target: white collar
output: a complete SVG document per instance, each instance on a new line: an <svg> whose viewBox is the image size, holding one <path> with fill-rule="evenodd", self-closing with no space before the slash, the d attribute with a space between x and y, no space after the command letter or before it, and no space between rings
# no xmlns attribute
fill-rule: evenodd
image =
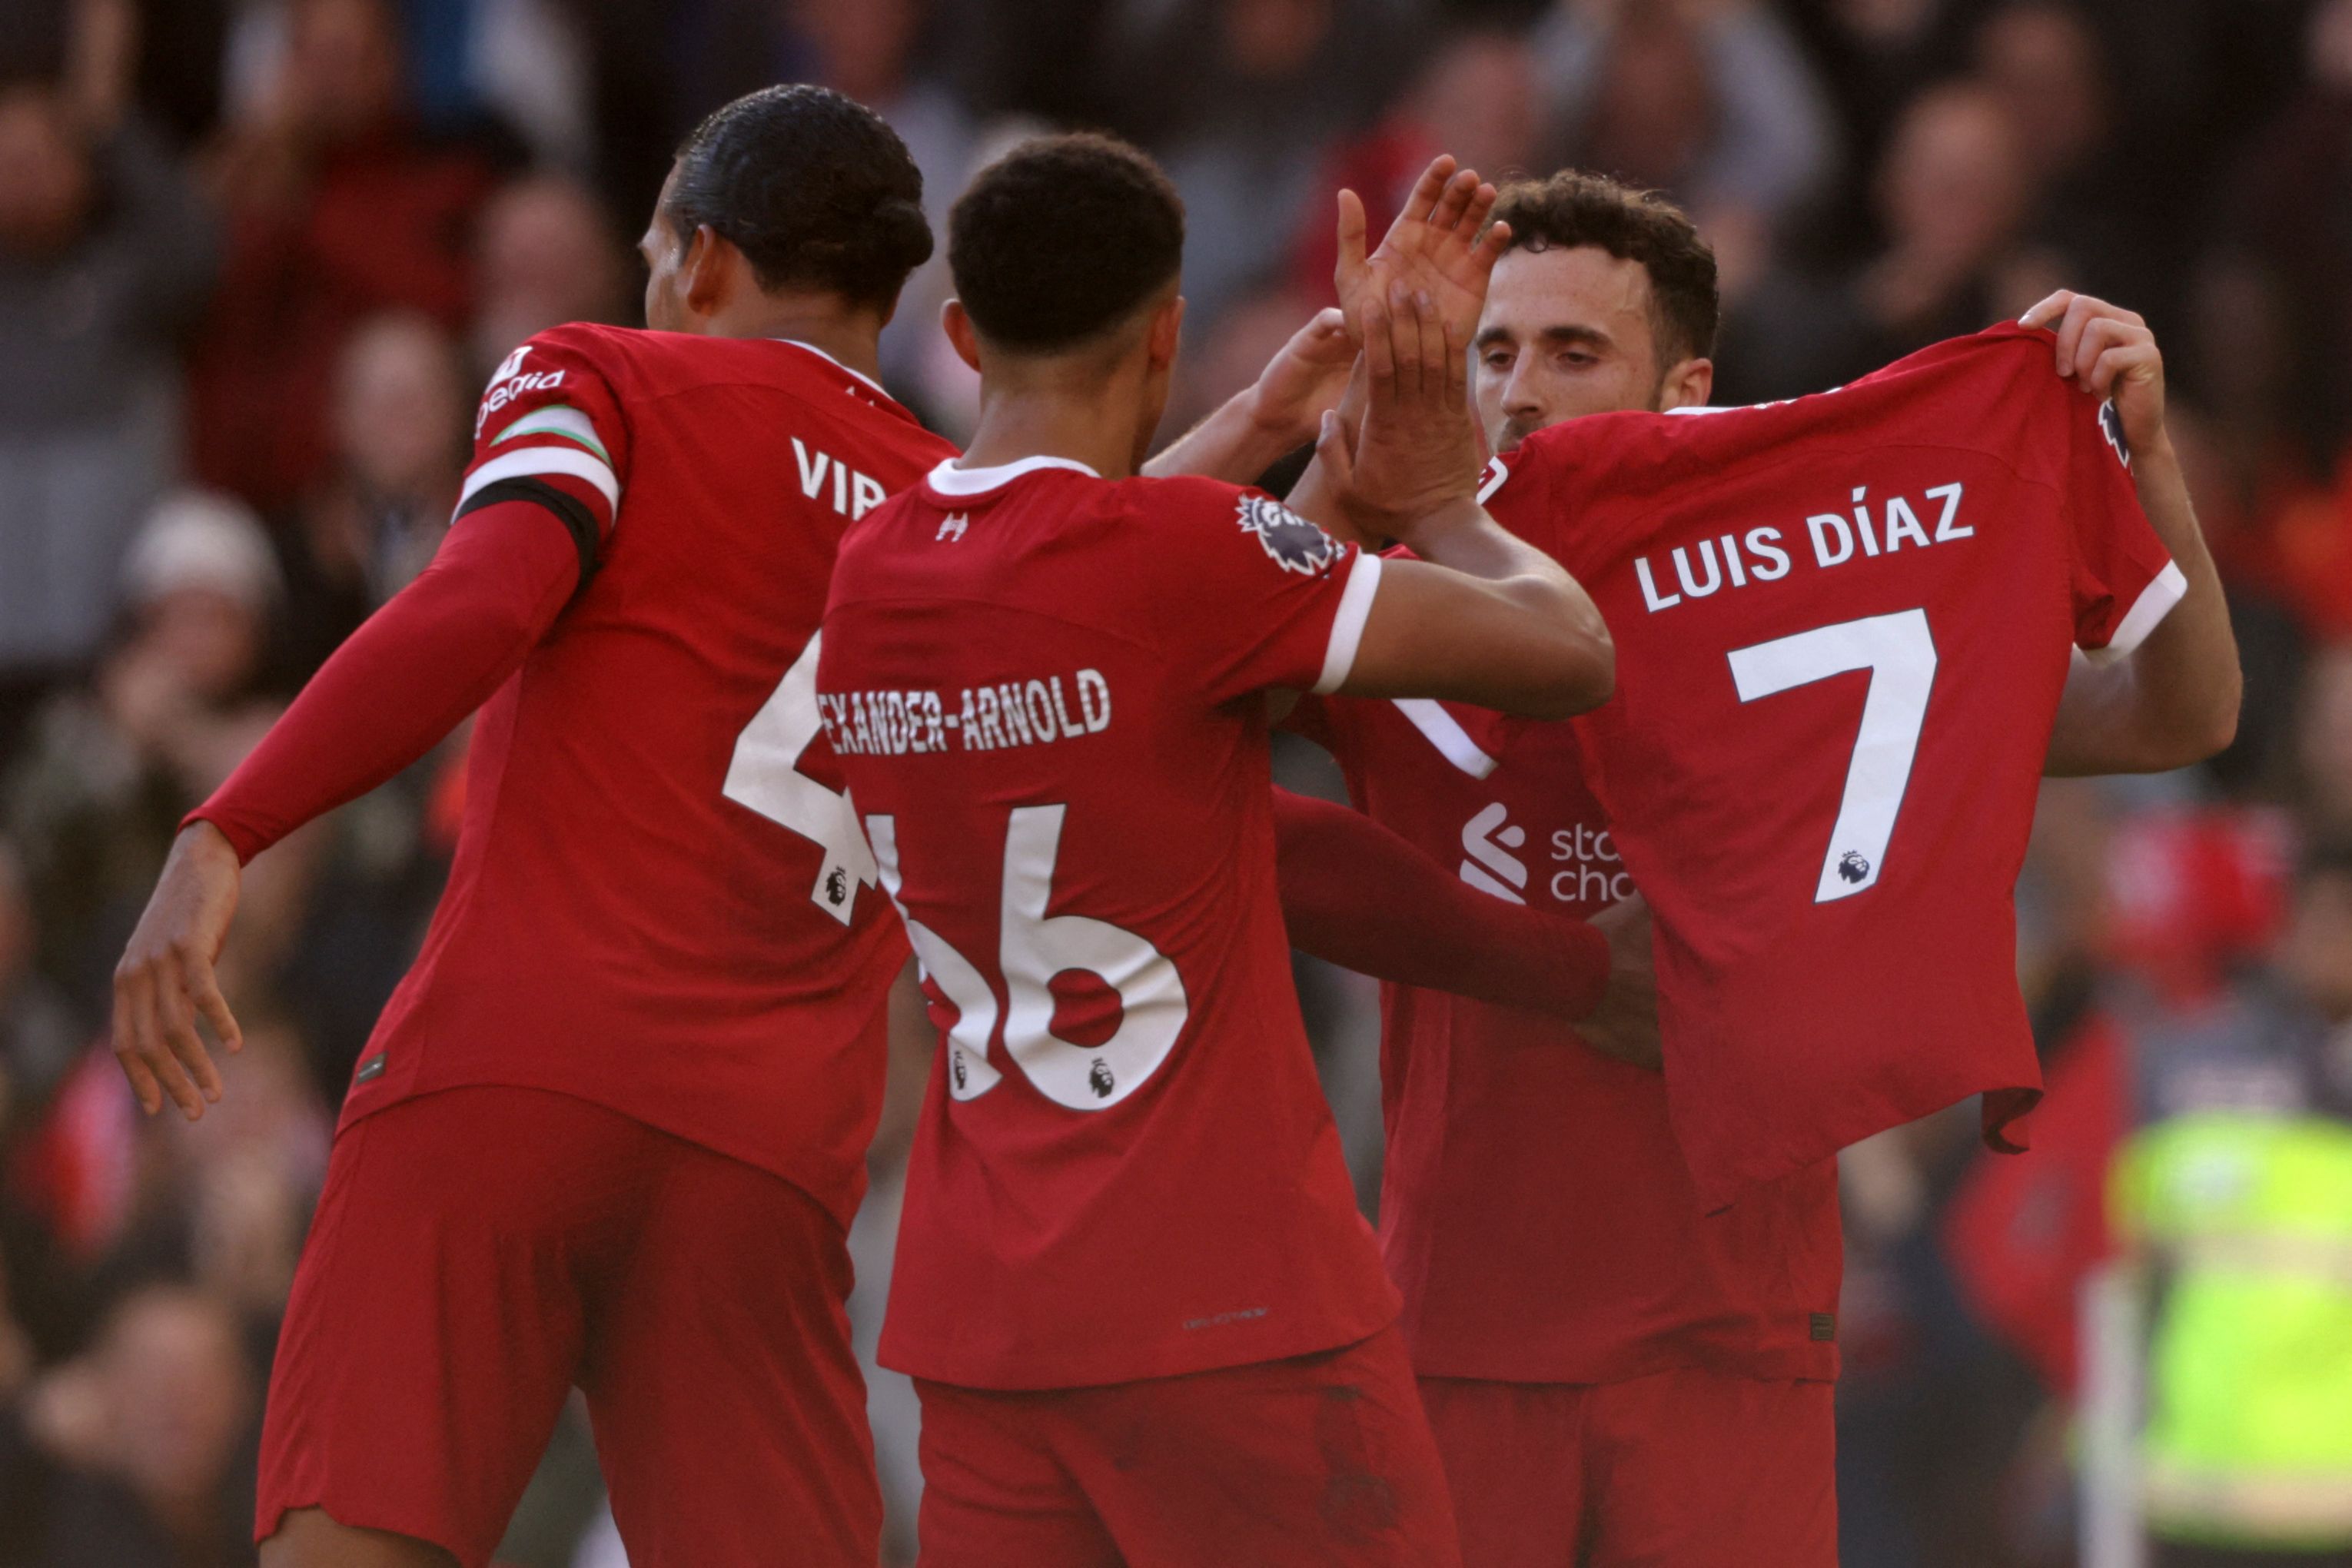
<svg viewBox="0 0 2352 1568"><path fill-rule="evenodd" d="M1067 469L1098 479L1101 476L1087 465L1073 459L1039 454L1001 466L982 468L961 468L954 458L944 461L929 473L927 484L942 496L971 497L992 491L1030 472L1051 468Z"/></svg>
<svg viewBox="0 0 2352 1568"><path fill-rule="evenodd" d="M819 357L887 397L892 395L878 382L844 363L826 352L804 341L780 338L772 340L800 348Z"/></svg>

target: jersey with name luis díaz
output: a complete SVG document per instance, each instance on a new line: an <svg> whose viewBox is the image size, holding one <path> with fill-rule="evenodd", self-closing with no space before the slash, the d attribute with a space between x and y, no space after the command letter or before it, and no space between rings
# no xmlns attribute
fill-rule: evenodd
<svg viewBox="0 0 2352 1568"><path fill-rule="evenodd" d="M1675 1131L1706 1205L1818 1162L1842 1146L1983 1090L1990 1136L2038 1097L2040 1078L2015 974L2013 885L2024 854L2048 740L2074 648L2096 662L2127 654L2179 599L2187 585L2137 504L2117 415L2057 377L2051 333L2010 325L1933 346L1842 389L1776 405L1675 416L1602 414L1544 429L1497 460L1486 492L1498 520L1566 564L1594 597L1617 643L1614 697L1574 722L1585 764L1634 881L1654 908L1668 1098Z"/></svg>

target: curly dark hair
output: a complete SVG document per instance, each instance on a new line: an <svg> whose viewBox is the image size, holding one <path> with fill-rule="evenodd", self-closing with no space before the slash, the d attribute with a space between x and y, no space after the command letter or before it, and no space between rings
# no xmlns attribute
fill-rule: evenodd
<svg viewBox="0 0 2352 1568"><path fill-rule="evenodd" d="M817 86L797 84L766 89L737 99L708 115L680 146L667 205L667 217L683 239L705 225L744 252L762 289L815 288L863 303L891 306L910 272L933 254L933 237L922 211L922 176L898 134L873 111L843 94Z"/></svg>
<svg viewBox="0 0 2352 1568"><path fill-rule="evenodd" d="M1716 258L1688 216L1662 194L1638 189L1605 176L1568 169L1543 179L1514 183L1503 188L1491 216L1510 226L1510 248L1535 251L1591 246L1643 266L1652 283L1653 312L1662 366L1712 353L1719 324L1720 308Z"/></svg>
<svg viewBox="0 0 2352 1568"><path fill-rule="evenodd" d="M1180 271L1184 231L1183 205L1165 175L1145 153L1123 142L1100 134L1076 133L1040 138L1024 143L978 174L950 215L949 256L958 296L978 331L991 342L1017 352L1049 353L1083 343L1125 318Z"/></svg>

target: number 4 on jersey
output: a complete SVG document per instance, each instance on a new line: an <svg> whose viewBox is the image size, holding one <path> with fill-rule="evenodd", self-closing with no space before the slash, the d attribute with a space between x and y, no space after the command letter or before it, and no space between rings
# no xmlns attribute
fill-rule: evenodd
<svg viewBox="0 0 2352 1568"><path fill-rule="evenodd" d="M738 738L722 794L817 845L824 858L809 898L814 904L845 926L851 923L860 886L877 886L877 868L845 793L833 791L798 771L798 763L822 730L814 690L822 633L813 637L771 697Z"/></svg>
<svg viewBox="0 0 2352 1568"><path fill-rule="evenodd" d="M1815 895L1816 904L1844 899L1875 886L1908 782L1938 659L1924 611L1912 610L1835 624L1734 651L1727 658L1743 704L1850 671L1869 669L1871 679L1839 809Z"/></svg>

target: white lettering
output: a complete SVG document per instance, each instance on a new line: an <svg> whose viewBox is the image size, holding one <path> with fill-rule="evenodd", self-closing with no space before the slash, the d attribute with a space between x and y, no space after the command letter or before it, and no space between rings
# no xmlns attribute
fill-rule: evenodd
<svg viewBox="0 0 2352 1568"><path fill-rule="evenodd" d="M1107 680L1097 670L1088 668L1078 671L1076 679L1083 717L1087 732L1098 732L1108 727L1111 712L1110 694Z"/></svg>
<svg viewBox="0 0 2352 1568"><path fill-rule="evenodd" d="M799 468L800 481L805 499L815 499L822 486L824 474L831 460L828 455L820 451L812 453L797 436L791 438Z"/></svg>
<svg viewBox="0 0 2352 1568"><path fill-rule="evenodd" d="M1943 498L1944 504L1934 538L1937 543L1973 536L1973 526L1955 527L1954 522L1963 492L1963 485L1958 482L1929 489L1925 493L1927 498Z"/></svg>
<svg viewBox="0 0 2352 1568"><path fill-rule="evenodd" d="M1898 495L1889 499L1885 505L1885 551L1890 555L1897 550L1902 540L1907 536L1919 547L1925 547L1930 542L1917 518L1906 500Z"/></svg>
<svg viewBox="0 0 2352 1568"><path fill-rule="evenodd" d="M1837 514L1816 514L1807 519L1817 563L1824 568L1842 563L1853 556L1854 546L1850 528L1844 518ZM1839 547L1835 554L1831 554L1824 530L1824 524L1836 531Z"/></svg>
<svg viewBox="0 0 2352 1568"><path fill-rule="evenodd" d="M1746 543L1749 552L1770 562L1770 565L1759 565L1754 568L1754 576L1760 581L1776 581L1787 575L1790 568L1790 557L1777 545L1782 535L1777 528L1760 527L1751 530L1746 536Z"/></svg>
<svg viewBox="0 0 2352 1568"><path fill-rule="evenodd" d="M1654 614L1681 602L1681 595L1673 595L1661 598L1656 590L1650 563L1646 557L1637 557L1635 563L1636 572L1648 611Z"/></svg>
<svg viewBox="0 0 2352 1568"><path fill-rule="evenodd" d="M1722 574L1717 561L1712 540L1701 540L1698 549L1706 569L1706 584L1703 587L1694 582L1685 546L1676 546L1672 552L1678 580L1685 594L1693 599L1711 595L1722 586Z"/></svg>

